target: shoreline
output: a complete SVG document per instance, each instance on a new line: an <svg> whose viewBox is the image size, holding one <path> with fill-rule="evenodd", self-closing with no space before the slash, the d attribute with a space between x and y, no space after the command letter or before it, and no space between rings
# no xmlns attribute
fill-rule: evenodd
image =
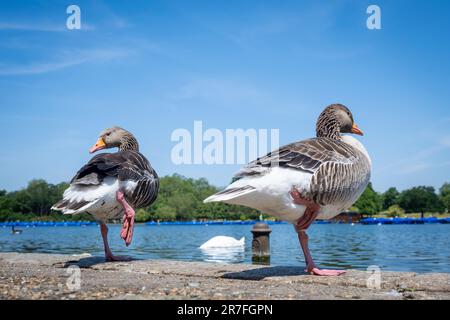
<svg viewBox="0 0 450 320"><path fill-rule="evenodd" d="M380 271L379 288L376 287L377 281L372 281L374 274L366 271L348 270L346 274L338 277L319 277L306 274L301 266L265 266L238 264L225 264L168 260L135 260L127 262L105 263L103 257L94 257L87 254L77 255L18 253L0 253L0 299L270 299L380 299L384 300L425 299L450 299L450 273L436 273L418 274L411 272Z"/></svg>
<svg viewBox="0 0 450 320"><path fill-rule="evenodd" d="M350 224L373 225L390 225L407 224L411 225L428 224L450 224L450 218L439 218L435 217L419 218L374 218L365 218L355 222L349 221L340 221L318 220L313 223L316 224ZM159 222L153 221L135 223L148 226L175 225L246 225L252 225L258 222L263 222L269 225L286 224L289 223L284 221L264 220L214 220L210 221L163 221ZM48 227L87 226L95 226L99 224L94 221L7 221L5 222L0 222L0 228L15 227Z"/></svg>

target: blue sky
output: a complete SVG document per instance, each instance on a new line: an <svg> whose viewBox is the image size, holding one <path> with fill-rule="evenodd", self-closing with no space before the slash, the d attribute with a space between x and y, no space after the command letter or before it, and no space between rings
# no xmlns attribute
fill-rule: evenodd
<svg viewBox="0 0 450 320"><path fill-rule="evenodd" d="M437 188L450 179L450 1L134 1L133 1L10 1L0 0L0 133L2 145L0 153L0 189L13 190L24 187L31 178L43 178L53 183L68 181L91 156L87 151L103 128L119 125L133 132L140 142L142 151L161 175L179 173L189 177L205 177L218 186L226 185L240 165L174 165L169 155L175 143L170 140L171 133L178 128L192 129L194 120L202 120L204 128L233 128L280 129L280 144L313 137L316 118L326 105L336 102L344 103L352 110L356 122L366 135L360 138L367 148L373 160L373 185L379 192L393 186L403 189L416 185L431 185ZM81 7L82 30L66 30L66 7L75 3ZM366 8L371 4L379 4L382 14L382 30L366 29Z"/></svg>

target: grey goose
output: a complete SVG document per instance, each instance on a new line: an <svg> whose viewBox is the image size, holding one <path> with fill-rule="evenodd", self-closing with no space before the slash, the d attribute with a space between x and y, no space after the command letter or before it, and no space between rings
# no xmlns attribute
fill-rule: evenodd
<svg viewBox="0 0 450 320"><path fill-rule="evenodd" d="M339 275L345 272L340 270L322 270L317 267L312 259L308 245L308 238L306 230L316 218L323 219L330 219L347 209L358 199L365 189L369 182L371 169L371 160L364 146L356 139L348 135L340 135L344 133L363 135L362 131L355 125L352 114L348 108L341 104L331 104L321 113L316 124L316 138L309 139L289 144L251 162L238 172L229 186L223 190L207 198L203 202L221 202L242 205L255 208L285 221L291 222L295 226L306 263L306 271L315 275Z"/></svg>
<svg viewBox="0 0 450 320"><path fill-rule="evenodd" d="M91 214L100 224L101 232L104 244L105 256L107 261L121 260L126 258L113 255L108 243L108 229L106 222L110 220L123 218L123 223L121 235L127 246L131 243L133 234L135 209L148 206L156 200L159 188L159 177L149 162L139 151L139 145L135 137L129 132L119 127L113 127L105 130L101 133L96 144L90 149L90 153L109 148L118 148L118 152L112 153L102 153L95 156L77 172L70 182L70 187L64 191L63 199L55 204L52 209L61 211L65 214L77 214L85 212Z"/></svg>

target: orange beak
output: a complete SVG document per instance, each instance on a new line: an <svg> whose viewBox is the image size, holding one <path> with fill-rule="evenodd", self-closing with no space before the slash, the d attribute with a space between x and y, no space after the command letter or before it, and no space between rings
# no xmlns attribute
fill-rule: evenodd
<svg viewBox="0 0 450 320"><path fill-rule="evenodd" d="M105 148L106 146L105 142L104 142L103 138L99 138L95 145L91 148L90 148L89 152L92 153L93 153L97 151Z"/></svg>
<svg viewBox="0 0 450 320"><path fill-rule="evenodd" d="M351 131L354 135L355 134L363 136L364 135L362 131L358 128L356 124L353 124Z"/></svg>

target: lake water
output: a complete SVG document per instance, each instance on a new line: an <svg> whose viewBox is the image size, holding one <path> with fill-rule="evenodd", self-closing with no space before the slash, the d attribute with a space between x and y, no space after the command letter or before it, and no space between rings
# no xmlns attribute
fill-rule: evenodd
<svg viewBox="0 0 450 320"><path fill-rule="evenodd" d="M375 225L371 226L342 224L313 224L309 230L311 251L319 267L365 269L371 265L378 265L382 270L423 272L450 272L450 225L437 224L423 225ZM230 263L251 263L251 225L196 225L156 226L136 225L132 244L127 249L119 235L120 225L110 225L109 237L114 254L127 255L137 258L186 260L193 261L206 261ZM86 227L46 227L22 228L23 234L12 235L10 228L0 228L0 251L55 253L74 254L89 253L93 255L103 255L103 246L98 226ZM292 226L288 224L271 225L271 265L305 266L296 234ZM245 248L241 250L205 252L198 248L203 243L216 235L227 235L238 239L245 237Z"/></svg>

